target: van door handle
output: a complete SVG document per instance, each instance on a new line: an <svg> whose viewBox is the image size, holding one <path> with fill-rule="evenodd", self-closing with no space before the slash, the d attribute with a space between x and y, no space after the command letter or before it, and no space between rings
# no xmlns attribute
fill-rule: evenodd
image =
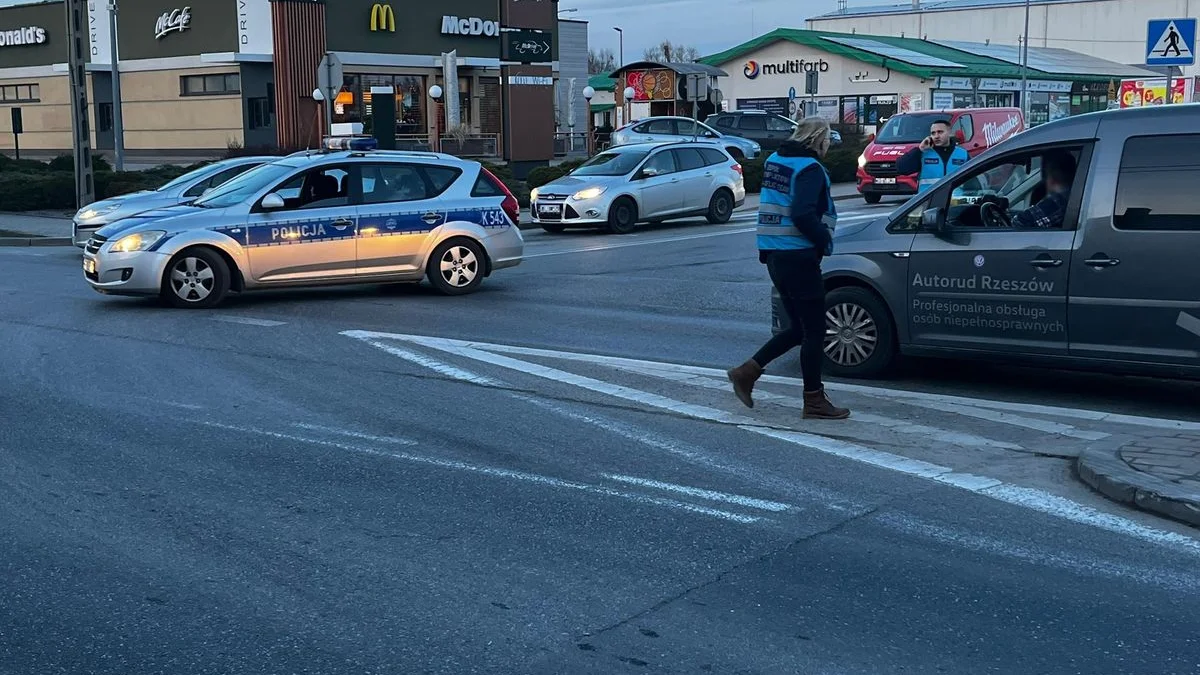
<svg viewBox="0 0 1200 675"><path fill-rule="evenodd" d="M332 221L331 225L337 227L344 227L351 226L354 224L352 220L343 218Z"/></svg>
<svg viewBox="0 0 1200 675"><path fill-rule="evenodd" d="M1063 265L1063 260L1055 259L1043 256L1030 261L1030 264L1035 267L1043 269L1048 268L1055 268Z"/></svg>
<svg viewBox="0 0 1200 675"><path fill-rule="evenodd" d="M1110 258L1105 255L1101 254L1098 256L1085 260L1085 264L1089 266L1099 268L1108 267L1112 267L1120 264L1120 260L1115 258Z"/></svg>

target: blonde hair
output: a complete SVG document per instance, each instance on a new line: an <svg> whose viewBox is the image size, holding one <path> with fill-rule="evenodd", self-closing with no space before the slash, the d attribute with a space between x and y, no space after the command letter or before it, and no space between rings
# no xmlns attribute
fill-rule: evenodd
<svg viewBox="0 0 1200 675"><path fill-rule="evenodd" d="M829 123L825 118L813 116L800 120L790 139L803 145L823 157L827 153L831 144L831 128Z"/></svg>

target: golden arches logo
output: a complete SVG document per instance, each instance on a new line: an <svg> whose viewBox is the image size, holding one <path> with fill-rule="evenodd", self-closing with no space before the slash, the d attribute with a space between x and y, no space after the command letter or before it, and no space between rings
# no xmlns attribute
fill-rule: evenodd
<svg viewBox="0 0 1200 675"><path fill-rule="evenodd" d="M370 30L373 32L380 30L386 30L390 32L395 32L395 16L392 7L388 4L377 3L372 6L370 18Z"/></svg>

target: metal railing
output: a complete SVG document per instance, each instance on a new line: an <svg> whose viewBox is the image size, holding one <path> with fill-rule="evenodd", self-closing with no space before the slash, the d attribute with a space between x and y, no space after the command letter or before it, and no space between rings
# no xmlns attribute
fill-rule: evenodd
<svg viewBox="0 0 1200 675"><path fill-rule="evenodd" d="M458 136L448 135L442 135L440 139L440 151L457 156L473 158L494 158L500 155L499 134L470 134L460 140Z"/></svg>
<svg viewBox="0 0 1200 675"><path fill-rule="evenodd" d="M559 157L575 155L586 156L589 151L588 136L586 132L558 132L554 134L554 156Z"/></svg>

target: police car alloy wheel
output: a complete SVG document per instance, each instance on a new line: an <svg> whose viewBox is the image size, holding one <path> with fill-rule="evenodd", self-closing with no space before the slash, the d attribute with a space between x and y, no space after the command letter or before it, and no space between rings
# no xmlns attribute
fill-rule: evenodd
<svg viewBox="0 0 1200 675"><path fill-rule="evenodd" d="M831 375L849 377L872 377L885 372L893 363L896 351L892 318L884 305L871 291L856 287L842 287L829 292L826 297L826 329L824 342L825 368Z"/></svg>
<svg viewBox="0 0 1200 675"><path fill-rule="evenodd" d="M186 249L174 257L167 267L162 284L162 297L177 308L207 308L215 306L222 300L228 291L230 282L230 271L223 258L213 251L203 248Z"/></svg>
<svg viewBox="0 0 1200 675"><path fill-rule="evenodd" d="M431 256L427 268L427 275L431 283L439 292L449 295L456 295L471 292L481 284L485 271L485 255L479 244L467 239L455 239L440 244Z"/></svg>

